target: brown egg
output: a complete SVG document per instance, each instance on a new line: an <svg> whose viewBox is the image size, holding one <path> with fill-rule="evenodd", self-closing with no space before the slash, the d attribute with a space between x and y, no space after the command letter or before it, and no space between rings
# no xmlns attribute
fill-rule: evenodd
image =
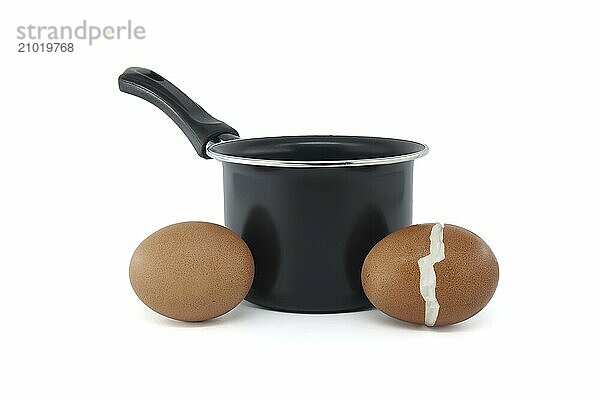
<svg viewBox="0 0 600 400"><path fill-rule="evenodd" d="M249 249L245 242L233 232L222 226L205 222L184 222L165 227L152 234L139 245L132 256L129 274L132 287L140 299L149 307L158 313L177 320L188 321L202 321L223 315L240 303L248 292L253 281L254 269L253 259Z"/></svg>
<svg viewBox="0 0 600 400"><path fill-rule="evenodd" d="M376 244L367 256L364 262L361 277L364 290L370 301L385 314L403 321L431 326L441 326L461 322L475 315L489 302L495 291L499 277L498 263L492 251L482 239L470 231L454 225L422 224L404 228L389 235Z"/></svg>

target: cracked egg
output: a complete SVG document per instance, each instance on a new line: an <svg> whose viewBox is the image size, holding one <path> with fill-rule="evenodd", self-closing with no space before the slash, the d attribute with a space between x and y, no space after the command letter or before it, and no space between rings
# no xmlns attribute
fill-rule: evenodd
<svg viewBox="0 0 600 400"><path fill-rule="evenodd" d="M403 321L430 326L441 326L462 322L482 310L492 297L498 284L499 274L498 263L490 247L478 236L466 229L455 225L429 224L408 226L387 236L374 246L365 259L361 275L362 283L365 293L374 306L389 316Z"/></svg>

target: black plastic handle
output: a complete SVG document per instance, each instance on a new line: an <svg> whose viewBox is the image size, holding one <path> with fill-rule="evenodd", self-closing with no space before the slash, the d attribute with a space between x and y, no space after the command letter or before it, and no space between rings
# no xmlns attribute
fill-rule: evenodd
<svg viewBox="0 0 600 400"><path fill-rule="evenodd" d="M231 140L239 137L237 131L225 123L214 118L179 89L160 75L146 68L133 67L127 69L118 77L119 89L123 92L137 96L148 101L158 107L173 120L186 135L200 156L208 159L206 152L206 146L210 141Z"/></svg>

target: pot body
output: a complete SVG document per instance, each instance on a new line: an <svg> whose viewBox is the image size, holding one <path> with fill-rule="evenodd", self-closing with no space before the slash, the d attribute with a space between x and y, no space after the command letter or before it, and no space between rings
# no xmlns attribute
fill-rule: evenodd
<svg viewBox="0 0 600 400"><path fill-rule="evenodd" d="M255 280L246 300L261 306L282 311L312 313L323 313L353 311L372 307L363 291L360 276L363 261L372 247L389 233L411 224L412 212L412 177L413 161L394 164L358 167L308 168L263 167L223 162L225 214L225 225L242 237L252 252L255 263Z"/></svg>

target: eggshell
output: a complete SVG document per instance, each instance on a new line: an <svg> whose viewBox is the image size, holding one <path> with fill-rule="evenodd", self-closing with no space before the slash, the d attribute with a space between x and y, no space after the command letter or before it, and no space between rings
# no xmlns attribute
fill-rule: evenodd
<svg viewBox="0 0 600 400"><path fill-rule="evenodd" d="M390 316L400 320L417 324L425 324L425 302L420 290L420 272L418 260L430 254L430 235L434 224L422 224L404 228L389 235L376 244L365 259L361 275L364 291L371 302L380 310ZM446 224L443 229L443 241L445 249L445 258L434 265L436 280L435 294L439 305L439 311L434 326L441 326L461 322L478 313L491 299L497 286L499 277L498 263L491 249L480 237L463 228Z"/></svg>
<svg viewBox="0 0 600 400"><path fill-rule="evenodd" d="M222 226L205 222L184 222L165 227L152 234L139 245L132 256L129 273L131 284L136 294L148 307L165 316L181 321L204 321L224 314L240 303L248 292L252 283L254 274L254 265L251 253L244 241L233 232Z"/></svg>

